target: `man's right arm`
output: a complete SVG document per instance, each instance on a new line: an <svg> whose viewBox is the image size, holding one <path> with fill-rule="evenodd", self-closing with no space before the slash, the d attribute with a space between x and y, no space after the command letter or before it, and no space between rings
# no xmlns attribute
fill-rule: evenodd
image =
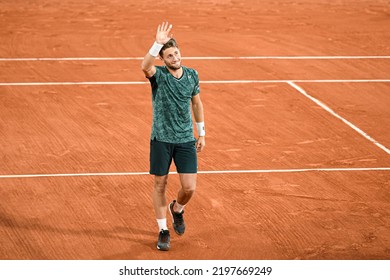
<svg viewBox="0 0 390 280"><path fill-rule="evenodd" d="M149 51L145 56L142 62L142 63L141 67L143 72L144 72L146 77L150 78L154 75L156 71L156 67L154 66L155 58L158 56L159 52L165 43L173 36L169 34L171 29L172 29L172 25L169 25L168 22L163 22L162 24L158 26L156 35L156 39L153 45Z"/></svg>
<svg viewBox="0 0 390 280"><path fill-rule="evenodd" d="M145 56L142 62L141 68L147 78L148 78L152 77L155 73L156 72L156 68L154 64L155 58L154 56L153 56L148 52Z"/></svg>

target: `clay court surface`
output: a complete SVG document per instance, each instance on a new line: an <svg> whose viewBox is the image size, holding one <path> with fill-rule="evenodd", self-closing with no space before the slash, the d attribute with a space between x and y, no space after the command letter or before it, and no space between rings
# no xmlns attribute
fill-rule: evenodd
<svg viewBox="0 0 390 280"><path fill-rule="evenodd" d="M198 260L265 259L390 259L390 2L385 0L353 1L300 0L296 1L206 1L128 1L122 0L70 1L48 0L40 1L2 1L0 7L0 259L131 259L155 260L164 259ZM149 174L149 140L152 117L150 86L140 70L141 59L152 45L157 25L166 19L173 24L173 33L180 45L184 65L197 69L201 80L201 97L204 105L207 131L205 150L199 156L198 190L186 210L187 233L180 237L171 232L171 251L162 253L156 249L157 229L151 198L153 179ZM168 200L174 199L180 184L173 165L169 181Z"/></svg>

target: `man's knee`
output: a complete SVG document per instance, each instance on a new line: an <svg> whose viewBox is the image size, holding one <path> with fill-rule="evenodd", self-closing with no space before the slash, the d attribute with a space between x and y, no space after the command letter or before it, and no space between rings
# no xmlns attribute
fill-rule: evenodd
<svg viewBox="0 0 390 280"><path fill-rule="evenodd" d="M182 190L187 194L191 194L195 192L196 186L196 175L194 175L184 176L186 175L182 176L181 181Z"/></svg>
<svg viewBox="0 0 390 280"><path fill-rule="evenodd" d="M154 183L154 189L156 192L163 193L165 192L167 184L167 176L155 176Z"/></svg>
<svg viewBox="0 0 390 280"><path fill-rule="evenodd" d="M188 196L193 195L193 194L195 191L196 187L189 187L191 188L187 187L183 187L182 189L184 193Z"/></svg>

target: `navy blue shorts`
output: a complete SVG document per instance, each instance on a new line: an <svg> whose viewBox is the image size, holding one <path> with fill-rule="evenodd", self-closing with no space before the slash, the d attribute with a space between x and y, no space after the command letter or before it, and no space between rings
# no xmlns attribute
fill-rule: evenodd
<svg viewBox="0 0 390 280"><path fill-rule="evenodd" d="M176 144L161 142L154 139L150 143L150 174L161 176L168 174L173 159L178 173L197 173L198 166L197 165L197 154L196 150L195 141L184 143Z"/></svg>

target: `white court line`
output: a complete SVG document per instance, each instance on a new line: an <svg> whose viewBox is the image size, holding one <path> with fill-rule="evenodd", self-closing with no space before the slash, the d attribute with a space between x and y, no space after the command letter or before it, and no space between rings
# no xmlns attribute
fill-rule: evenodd
<svg viewBox="0 0 390 280"><path fill-rule="evenodd" d="M363 131L359 128L335 112L330 108L322 102L308 94L305 90L300 87L293 82L292 83L291 81L287 83L294 88L303 95L308 98L328 112L335 117L341 120L346 124L357 132L365 138L380 148L388 154L390 154L390 150Z"/></svg>
<svg viewBox="0 0 390 280"><path fill-rule="evenodd" d="M287 83L291 82L304 83L386 83L390 82L390 79L347 79L343 80L339 79L335 80L326 79L324 80L220 80L200 81L201 84L240 84L263 83ZM0 83L0 86L57 86L80 85L136 85L151 84L147 81L96 81L94 82L4 82Z"/></svg>
<svg viewBox="0 0 390 280"><path fill-rule="evenodd" d="M78 85L137 85L150 84L150 82L146 81L115 81L117 82L111 81L113 82L107 81L99 81L95 82L16 82L4 83L0 83L0 86L57 86Z"/></svg>
<svg viewBox="0 0 390 280"><path fill-rule="evenodd" d="M314 172L340 172L373 171L390 171L390 167L376 167L372 168L317 168L287 169L269 169L247 170L222 170L198 171L198 174L232 174L255 173L291 173ZM111 173L71 173L49 174L24 174L4 175L0 175L0 179L30 178L55 177L81 177L104 176L129 176L150 175L149 172L115 172ZM168 174L179 174L176 172L171 172Z"/></svg>
<svg viewBox="0 0 390 280"><path fill-rule="evenodd" d="M182 57L183 60L326 60L349 59L390 59L390 56L378 55L379 56L371 55L369 56L218 56L196 57ZM110 61L133 60L141 60L145 57L54 57L31 58L25 57L27 58L0 58L0 61Z"/></svg>
<svg viewBox="0 0 390 280"><path fill-rule="evenodd" d="M381 83L390 82L390 79L321 79L293 80L289 79L291 80L232 80L210 81L200 81L200 83L209 84L227 84L232 83L230 84L239 83L286 83L290 82L309 83L367 83Z"/></svg>

